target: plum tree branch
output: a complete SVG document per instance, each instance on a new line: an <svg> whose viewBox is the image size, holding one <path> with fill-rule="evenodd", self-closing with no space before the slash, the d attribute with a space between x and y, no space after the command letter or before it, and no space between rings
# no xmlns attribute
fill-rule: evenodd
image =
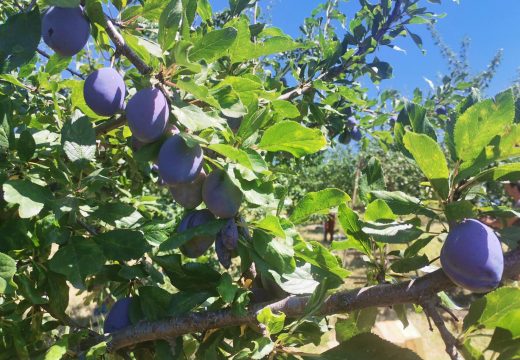
<svg viewBox="0 0 520 360"><path fill-rule="evenodd" d="M79 73L72 69L68 68L65 70L67 71L71 74L80 78L84 80L85 78L83 74ZM42 50L38 48L37 47L37 52L44 57L48 59L50 59L51 56L49 54Z"/></svg>
<svg viewBox="0 0 520 360"><path fill-rule="evenodd" d="M290 296L274 303L253 305L244 315L238 315L227 309L217 311L193 313L182 316L151 322L143 322L114 333L108 344L109 351L114 351L144 342L162 339L167 339L186 334L227 327L256 323L256 315L259 310L267 306L274 312L283 312L289 317L295 318L304 315L309 296ZM401 304L416 303L421 304L427 299L435 296L438 292L448 290L455 286L440 268L439 270L415 279L397 284L385 284L335 293L325 301L318 312L321 316L348 312L369 307L383 307ZM520 249L505 254L505 268L503 279L515 278L520 275Z"/></svg>

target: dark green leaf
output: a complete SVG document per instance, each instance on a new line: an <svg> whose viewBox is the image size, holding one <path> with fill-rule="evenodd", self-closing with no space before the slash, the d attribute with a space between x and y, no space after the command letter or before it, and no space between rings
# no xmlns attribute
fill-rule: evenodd
<svg viewBox="0 0 520 360"><path fill-rule="evenodd" d="M133 259L137 259L143 256L145 252L151 249L151 248L140 231L136 231L125 229L118 229L110 231L97 235L95 238L96 243L100 246L106 258L110 260L116 260L127 261Z"/></svg>

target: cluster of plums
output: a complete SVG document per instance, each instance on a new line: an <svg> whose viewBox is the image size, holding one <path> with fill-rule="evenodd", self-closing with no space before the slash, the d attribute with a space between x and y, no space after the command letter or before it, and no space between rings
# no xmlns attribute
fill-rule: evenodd
<svg viewBox="0 0 520 360"><path fill-rule="evenodd" d="M356 141L360 141L362 138L362 133L359 127L359 121L353 116L351 116L347 118L345 130L339 135L339 141L344 144L348 144L352 140Z"/></svg>
<svg viewBox="0 0 520 360"><path fill-rule="evenodd" d="M442 248L440 259L443 269L447 276L456 284L466 289L476 293L482 293L490 291L498 286L502 277L504 266L504 259L501 244L496 235L491 228L477 220L471 219L466 219L451 229Z"/></svg>

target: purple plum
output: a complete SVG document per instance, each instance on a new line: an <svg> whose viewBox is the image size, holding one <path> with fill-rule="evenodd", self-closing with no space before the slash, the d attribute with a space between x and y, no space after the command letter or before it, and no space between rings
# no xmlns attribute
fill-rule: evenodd
<svg viewBox="0 0 520 360"><path fill-rule="evenodd" d="M81 7L67 8L58 7L52 6L45 13L42 20L42 34L44 42L59 55L67 57L77 54L87 43L90 32L90 26L88 20L84 17Z"/></svg>
<svg viewBox="0 0 520 360"><path fill-rule="evenodd" d="M202 187L206 177L206 173L202 170L199 174L195 180L190 183L186 183L170 186L170 191L174 200L183 207L187 209L193 209L202 203Z"/></svg>
<svg viewBox="0 0 520 360"><path fill-rule="evenodd" d="M214 235L197 235L189 240L180 247L181 252L186 256L190 258L197 258L204 254L211 246L215 242L216 236ZM190 229L207 223L216 219L211 212L206 209L202 210L195 210L186 215L182 220L177 230L180 233Z"/></svg>
<svg viewBox="0 0 520 360"><path fill-rule="evenodd" d="M444 106L441 105L436 107L435 111L437 115L445 115L447 114L447 110L445 106Z"/></svg>
<svg viewBox="0 0 520 360"><path fill-rule="evenodd" d="M202 194L203 200L209 210L216 216L222 218L231 218L236 215L240 207L242 201L243 195L241 191L231 180L226 172L217 168L209 174L204 183Z"/></svg>
<svg viewBox="0 0 520 360"><path fill-rule="evenodd" d="M358 125L359 125L359 121L353 116L351 116L347 118L347 122L346 123L347 127L354 127Z"/></svg>
<svg viewBox="0 0 520 360"><path fill-rule="evenodd" d="M238 244L239 232L238 227L233 218L227 220L227 222L216 236L222 238L223 245L230 250L235 250Z"/></svg>
<svg viewBox="0 0 520 360"><path fill-rule="evenodd" d="M167 101L165 97L159 89L153 88L148 88L139 91L129 100L126 109L126 115L131 132L138 140L144 143L150 143L158 140L165 131L169 115L169 109Z"/></svg>
<svg viewBox="0 0 520 360"><path fill-rule="evenodd" d="M352 139L355 141L360 141L362 138L362 134L359 128L357 126L353 128L351 132Z"/></svg>
<svg viewBox="0 0 520 360"><path fill-rule="evenodd" d="M84 97L87 104L96 114L103 116L111 116L122 109L123 109L126 90L124 81L120 74L113 68L101 68L90 74L85 81L84 86Z"/></svg>
<svg viewBox="0 0 520 360"><path fill-rule="evenodd" d="M475 293L482 293L490 291L498 286L502 276L504 265L504 258L500 242L493 230L489 227L477 220L473 219L466 219L451 229L442 248L440 259L443 269L446 274L453 282L462 287Z"/></svg>
<svg viewBox="0 0 520 360"><path fill-rule="evenodd" d="M195 180L202 170L203 162L203 153L201 147L197 144L190 147L181 136L177 134L167 139L161 147L158 158L159 173L161 177L168 185L173 186L183 183L189 183Z"/></svg>
<svg viewBox="0 0 520 360"><path fill-rule="evenodd" d="M127 297L128 298L123 298L116 301L110 310L106 319L104 323L104 333L109 333L120 330L127 327L131 325L131 321L129 316L132 299Z"/></svg>
<svg viewBox="0 0 520 360"><path fill-rule="evenodd" d="M398 117L396 115L392 115L389 119L390 126L393 127L397 121Z"/></svg>
<svg viewBox="0 0 520 360"><path fill-rule="evenodd" d="M338 140L339 142L346 145L350 143L352 139L352 135L350 130L345 130L339 135Z"/></svg>
<svg viewBox="0 0 520 360"><path fill-rule="evenodd" d="M218 259L222 266L227 269L231 266L231 262L233 254L233 251L228 249L224 244L223 242L223 238L217 234L215 245L215 249L217 256Z"/></svg>

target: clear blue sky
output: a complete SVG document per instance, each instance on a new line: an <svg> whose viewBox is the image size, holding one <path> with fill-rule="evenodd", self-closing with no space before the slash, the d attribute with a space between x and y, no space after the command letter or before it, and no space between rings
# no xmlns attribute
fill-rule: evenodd
<svg viewBox="0 0 520 360"><path fill-rule="evenodd" d="M443 0L443 5L427 4L431 9L438 13L447 13L446 17L439 20L437 27L443 38L454 50L458 50L460 42L467 35L471 40L469 55L470 67L475 71L483 70L498 49L504 49L503 61L487 95L492 95L509 86L516 75L516 69L520 67L520 0L461 0L458 5L451 0ZM422 54L412 41L408 39L398 40L397 45L406 50L406 54L386 48L377 53L380 59L391 63L394 69L394 77L381 83L381 88L394 88L409 96L416 86L427 90L428 86L422 77L426 77L438 84L440 74L446 71L446 65L425 26L413 25L412 29L423 38L426 55ZM319 4L321 0L260 0L260 4L273 4L270 16L273 26L282 28L285 32L294 37L299 36L299 27L305 17ZM228 0L210 0L214 11L222 10L228 5ZM342 5L348 15L358 8L358 1L352 0Z"/></svg>

